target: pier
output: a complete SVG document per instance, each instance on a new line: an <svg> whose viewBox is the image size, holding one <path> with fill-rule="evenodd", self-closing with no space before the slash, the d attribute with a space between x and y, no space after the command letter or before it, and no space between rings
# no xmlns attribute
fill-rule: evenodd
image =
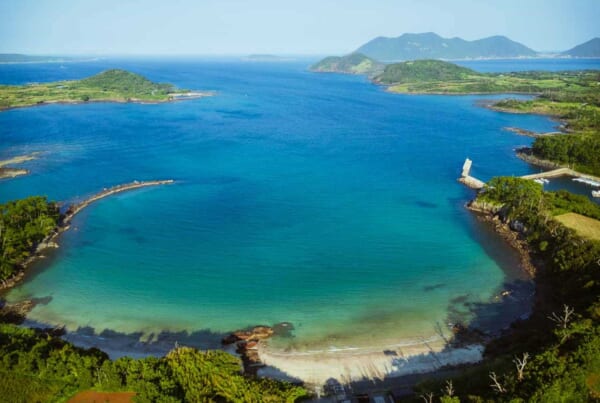
<svg viewBox="0 0 600 403"><path fill-rule="evenodd" d="M521 178L530 180L554 178L565 176L569 176L595 182L600 183L600 177L587 174L583 174L567 167L560 168L533 174L531 174L520 176ZM470 175L470 170L473 162L467 157L463 165L461 176L458 181L473 189L478 190L482 189L486 183Z"/></svg>
<svg viewBox="0 0 600 403"><path fill-rule="evenodd" d="M468 187L476 190L480 190L485 186L485 182L482 181L474 177L470 176L470 170L472 165L472 161L467 157L463 165L461 177L457 180L464 184Z"/></svg>

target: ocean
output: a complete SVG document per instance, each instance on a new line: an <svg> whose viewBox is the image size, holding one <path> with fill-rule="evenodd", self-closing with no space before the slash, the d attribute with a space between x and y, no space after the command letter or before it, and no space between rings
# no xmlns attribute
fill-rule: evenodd
<svg viewBox="0 0 600 403"><path fill-rule="evenodd" d="M555 130L557 122L542 116L500 113L480 107L480 101L500 96L415 96L390 94L361 76L310 73L307 68L313 60L255 64L232 59L112 59L67 63L0 65L0 84L14 84L82 78L110 68L121 68L188 89L217 91L214 97L162 104L110 104L53 105L0 112L0 158L40 151L39 159L23 164L32 174L0 182L0 202L39 194L67 204L111 186L136 180L174 179L176 184L118 194L92 205L76 217L56 252L36 265L27 281L7 294L8 300L50 297L31 312L30 320L91 334L127 334L147 340L168 332L201 335L195 342L201 347L215 347L224 333L254 325L290 322L294 327L291 337L279 337L275 346L307 350L398 344L431 338L457 321L476 323L479 328L496 330L527 311L533 286L519 268L517 255L463 207L474 194L456 181L466 156L473 160L473 175L485 180L497 175L525 175L539 170L514 157L514 147L531 144L531 140L502 129L509 126L542 132ZM600 68L600 61L560 60L464 61L460 63L482 71ZM498 304L498 294L506 289L518 289L519 300L512 304Z"/></svg>

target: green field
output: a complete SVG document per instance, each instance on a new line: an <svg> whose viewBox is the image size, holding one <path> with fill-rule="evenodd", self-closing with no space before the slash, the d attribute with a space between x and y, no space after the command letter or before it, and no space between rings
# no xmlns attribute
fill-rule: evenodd
<svg viewBox="0 0 600 403"><path fill-rule="evenodd" d="M581 236L589 239L600 240L600 221L575 213L567 213L555 217L556 221L557 220L567 227L573 229Z"/></svg>
<svg viewBox="0 0 600 403"><path fill-rule="evenodd" d="M155 83L140 75L122 70L113 69L85 79L80 80L45 83L36 83L15 86L11 85L0 85L0 110L11 108L57 103L102 102L165 102L171 100L174 93L189 93L189 90L181 90L170 84Z"/></svg>

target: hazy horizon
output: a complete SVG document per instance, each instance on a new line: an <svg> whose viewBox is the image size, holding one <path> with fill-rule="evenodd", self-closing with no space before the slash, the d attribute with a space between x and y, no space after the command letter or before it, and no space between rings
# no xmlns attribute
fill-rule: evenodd
<svg viewBox="0 0 600 403"><path fill-rule="evenodd" d="M564 0L539 1L508 0L499 5L484 1L460 0L449 4L440 0L423 1L409 0L396 1L384 0L372 4L351 0L341 6L330 1L278 2L274 0L258 0L249 5L239 0L223 2L212 0L197 2L189 0L176 0L166 3L156 0L143 1L93 0L82 2L67 0L23 0L16 3L0 3L0 53L13 53L49 55L126 56L230 56L253 54L266 54L308 56L349 53L368 41L379 36L395 37L407 33L434 32L446 38L459 37L472 40L498 35L506 36L539 52L564 51L600 35L597 19L600 15L600 2L593 0L578 1L576 5Z"/></svg>

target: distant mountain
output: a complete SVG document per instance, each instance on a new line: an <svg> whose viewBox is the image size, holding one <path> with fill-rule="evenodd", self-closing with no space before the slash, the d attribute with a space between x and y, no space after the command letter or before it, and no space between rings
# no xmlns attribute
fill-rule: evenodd
<svg viewBox="0 0 600 403"><path fill-rule="evenodd" d="M600 38L594 38L569 50L562 53L562 55L574 57L600 57Z"/></svg>
<svg viewBox="0 0 600 403"><path fill-rule="evenodd" d="M380 73L384 70L385 65L360 53L353 53L342 57L334 56L327 57L310 67L311 71L320 72L344 73L353 74L366 74L372 76Z"/></svg>
<svg viewBox="0 0 600 403"><path fill-rule="evenodd" d="M59 62L70 61L74 59L66 57L46 56L35 56L20 54L0 54L0 63L31 63L36 62L40 63L47 62Z"/></svg>
<svg viewBox="0 0 600 403"><path fill-rule="evenodd" d="M415 60L387 65L383 73L375 78L375 82L383 84L392 84L413 83L439 81L457 81L480 75L480 74L466 67L462 67L452 63L436 60Z"/></svg>
<svg viewBox="0 0 600 403"><path fill-rule="evenodd" d="M381 61L392 61L426 59L456 59L479 58L500 58L533 57L538 56L535 51L519 43L502 36L494 36L473 41L467 41L460 38L444 38L434 33L427 33L415 34L407 33L395 38L378 37L358 48L356 52Z"/></svg>

